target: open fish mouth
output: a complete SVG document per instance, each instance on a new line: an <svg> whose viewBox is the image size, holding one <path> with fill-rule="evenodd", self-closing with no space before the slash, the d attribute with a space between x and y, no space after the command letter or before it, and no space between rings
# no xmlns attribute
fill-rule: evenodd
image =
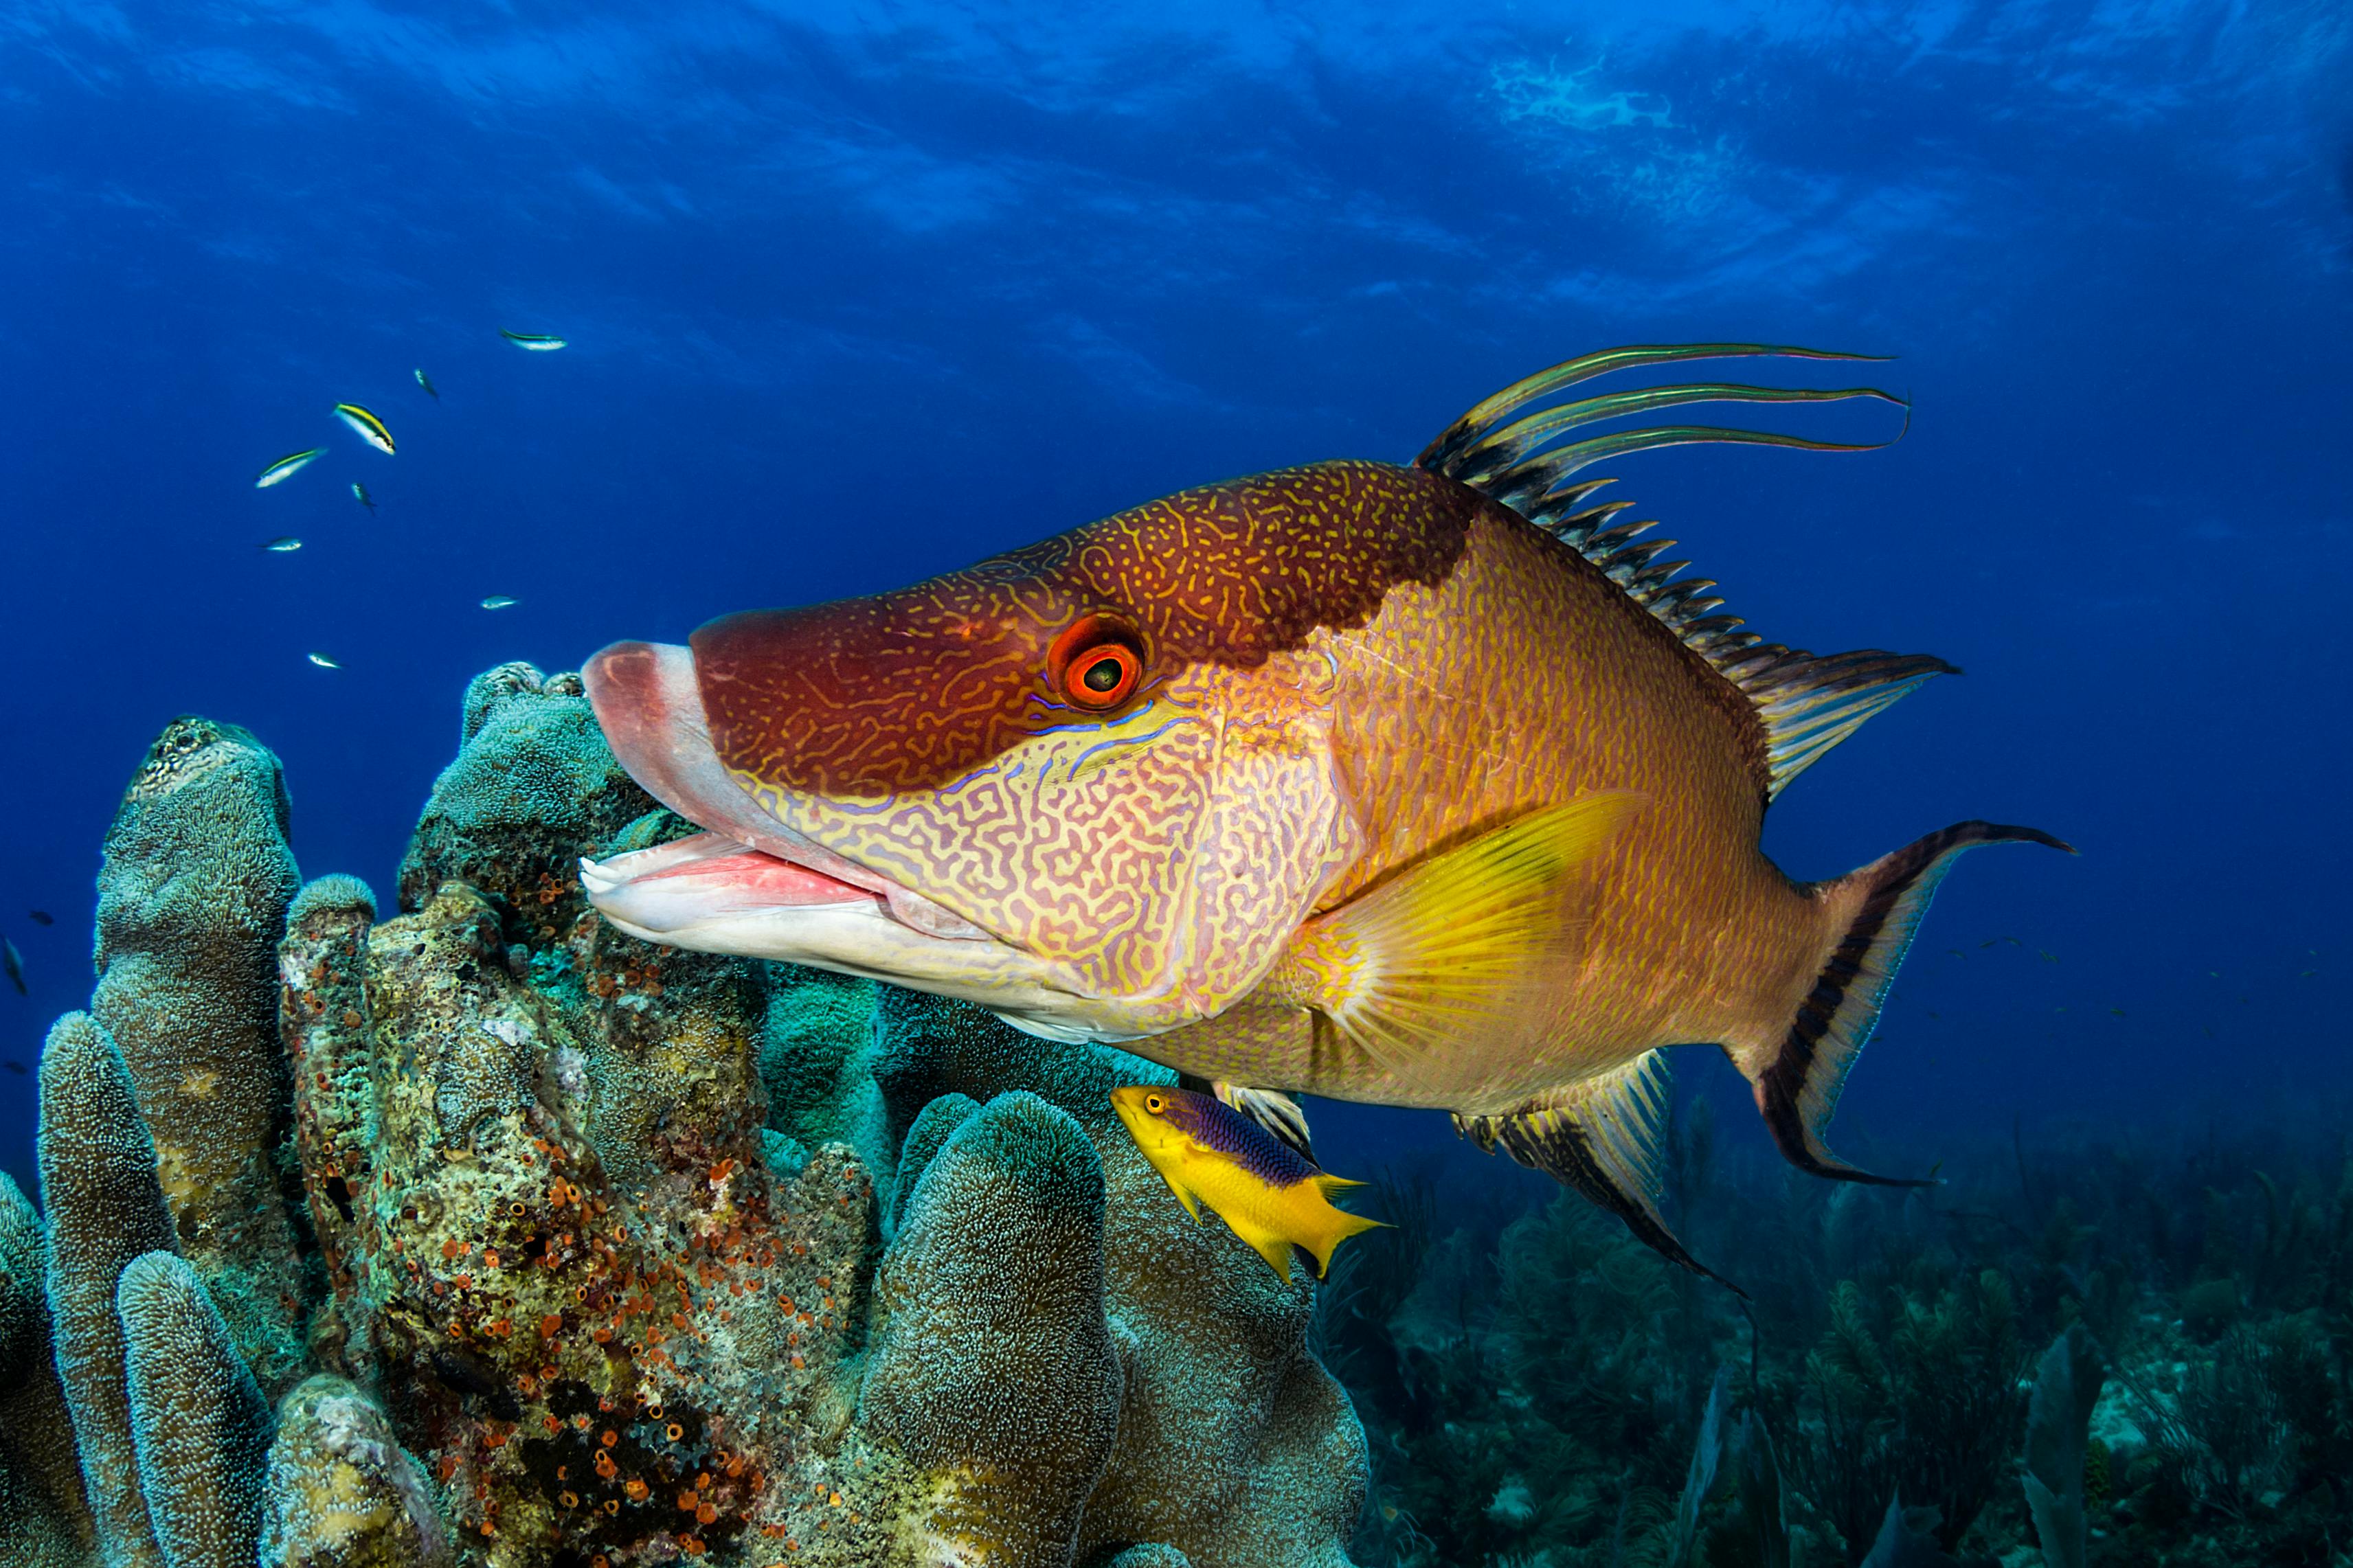
<svg viewBox="0 0 2353 1568"><path fill-rule="evenodd" d="M603 860L582 859L580 879L593 906L617 929L642 939L701 952L804 963L982 1003L1028 1032L1062 1040L1124 1038L1101 1002L1063 984L1054 966L893 879L817 843L776 820L729 775L710 739L690 648L633 642L613 645L588 661L582 677L600 723L621 764L655 799L705 831L693 837Z"/></svg>
<svg viewBox="0 0 2353 1568"><path fill-rule="evenodd" d="M764 910L808 909L830 906L888 906L885 896L711 831L600 862L584 858L580 863L582 884L607 918L653 940L669 940L710 920L754 915Z"/></svg>

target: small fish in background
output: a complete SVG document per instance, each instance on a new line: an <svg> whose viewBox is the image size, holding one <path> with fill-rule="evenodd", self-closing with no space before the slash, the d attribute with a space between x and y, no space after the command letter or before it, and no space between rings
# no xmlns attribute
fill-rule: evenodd
<svg viewBox="0 0 2353 1568"><path fill-rule="evenodd" d="M270 488L282 482L323 454L325 448L320 447L288 454L269 464L259 475L255 482L256 488Z"/></svg>
<svg viewBox="0 0 2353 1568"><path fill-rule="evenodd" d="M54 926L55 917L44 910L35 909L28 910L28 916L36 924L45 928Z"/></svg>
<svg viewBox="0 0 2353 1568"><path fill-rule="evenodd" d="M5 973L20 995L28 994L21 954L11 940L0 935L0 967L5 967Z"/></svg>
<svg viewBox="0 0 2353 1568"><path fill-rule="evenodd" d="M1326 1275L1333 1253L1341 1241L1383 1224L1335 1207L1328 1200L1330 1193L1364 1184L1329 1175L1257 1123L1211 1095L1162 1086L1127 1086L1112 1090L1112 1104L1142 1152L1197 1222L1204 1202L1287 1283L1291 1279L1291 1247L1299 1246L1315 1258L1317 1278Z"/></svg>
<svg viewBox="0 0 2353 1568"><path fill-rule="evenodd" d="M425 393L438 402L439 396L438 390L426 372L420 367L412 372L417 383Z"/></svg>
<svg viewBox="0 0 2353 1568"><path fill-rule="evenodd" d="M364 483L354 481L351 487L351 491L359 503L373 516L377 510L377 506Z"/></svg>
<svg viewBox="0 0 2353 1568"><path fill-rule="evenodd" d="M302 540L294 536L281 536L257 546L264 551L280 553L293 552L302 548Z"/></svg>
<svg viewBox="0 0 2353 1568"><path fill-rule="evenodd" d="M333 406L333 414L372 446L387 455L393 455L396 449L393 437L380 418L368 409L353 404L340 403Z"/></svg>
<svg viewBox="0 0 2353 1568"><path fill-rule="evenodd" d="M318 652L310 652L306 657L312 665L325 669L339 669L343 668L337 662Z"/></svg>
<svg viewBox="0 0 2353 1568"><path fill-rule="evenodd" d="M15 1058L7 1058L5 1063L7 1070L19 1076L28 1076L28 1069L24 1063Z"/></svg>
<svg viewBox="0 0 2353 1568"><path fill-rule="evenodd" d="M567 339L551 334L520 333L501 329L501 336L523 349L537 352L560 350L567 346Z"/></svg>
<svg viewBox="0 0 2353 1568"><path fill-rule="evenodd" d="M494 611L516 605L522 601L513 597L501 595L491 595L479 602L482 609Z"/></svg>

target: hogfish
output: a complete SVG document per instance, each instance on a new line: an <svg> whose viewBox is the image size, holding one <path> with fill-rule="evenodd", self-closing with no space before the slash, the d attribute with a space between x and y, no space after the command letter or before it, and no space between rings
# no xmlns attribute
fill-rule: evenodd
<svg viewBox="0 0 2353 1568"><path fill-rule="evenodd" d="M798 962L970 1000L1048 1039L1115 1042L1253 1104L1294 1092L1451 1111L1460 1131L1578 1189L1671 1258L1698 1269L1659 1214L1667 1047L1713 1043L1730 1055L1785 1157L1820 1176L1888 1183L1832 1155L1823 1131L1936 883L1960 852L1990 842L2063 843L2039 829L1965 821L1828 882L1792 880L1760 850L1763 815L1786 784L1877 712L1953 666L1874 648L1818 657L1748 632L1712 589L1579 471L1613 456L1699 441L1852 452L1863 447L1696 425L1583 427L1693 404L1896 400L1869 386L1814 391L1707 382L1556 400L1599 374L1715 357L1861 358L1748 343L1619 348L1573 360L1505 388L1453 422L1414 462L1324 461L1182 491L902 590L828 604L726 616L679 645L616 643L586 665L586 690L620 763L657 798L705 832L582 868L594 904L622 931L684 948Z"/></svg>

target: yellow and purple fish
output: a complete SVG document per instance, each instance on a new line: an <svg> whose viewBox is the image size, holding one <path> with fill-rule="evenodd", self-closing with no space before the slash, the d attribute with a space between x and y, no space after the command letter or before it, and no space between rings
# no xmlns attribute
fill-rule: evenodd
<svg viewBox="0 0 2353 1568"><path fill-rule="evenodd" d="M1383 1223L1341 1210L1328 1202L1331 1193L1364 1184L1330 1175L1262 1127L1211 1095L1167 1086L1126 1086L1112 1090L1112 1104L1141 1151L1198 1222L1201 1204L1208 1206L1287 1283L1293 1246L1314 1257L1318 1279L1326 1275L1338 1243Z"/></svg>
<svg viewBox="0 0 2353 1568"><path fill-rule="evenodd" d="M1793 880L1760 850L1763 815L1778 791L1875 713L1951 667L1937 658L1871 649L1817 657L1747 632L1717 595L1579 471L1609 457L1700 441L1852 452L1864 447L1704 425L1591 426L1694 404L1897 400L1868 386L1811 391L1705 382L1557 400L1569 387L1611 371L1727 356L1854 357L1741 343L1614 349L1560 364L1479 403L1409 464L1332 460L1183 491L902 590L828 605L736 614L701 627L686 646L617 643L586 665L587 693L623 766L703 835L583 867L592 901L620 930L688 949L796 961L970 1000L1048 1039L1113 1042L1208 1081L1452 1111L1460 1131L1580 1190L1668 1257L1697 1269L1658 1212L1668 1046L1715 1043L1744 1075L1784 1156L1816 1175L1879 1182L1832 1155L1822 1132L1935 886L1960 851L2006 840L2066 847L2041 830L1966 821L1831 880Z"/></svg>

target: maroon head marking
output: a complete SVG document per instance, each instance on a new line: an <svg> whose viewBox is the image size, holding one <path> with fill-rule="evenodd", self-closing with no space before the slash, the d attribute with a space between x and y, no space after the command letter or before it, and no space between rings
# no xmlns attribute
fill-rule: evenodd
<svg viewBox="0 0 2353 1568"><path fill-rule="evenodd" d="M1041 729L1120 710L1191 664L1253 668L1318 630L1360 626L1398 583L1439 584L1459 559L1482 499L1462 485L1422 470L1349 460L1314 465L1181 492L927 582L878 595L802 608L745 612L709 623L691 637L696 673L715 750L725 765L784 788L837 795L876 795L948 784Z"/></svg>

